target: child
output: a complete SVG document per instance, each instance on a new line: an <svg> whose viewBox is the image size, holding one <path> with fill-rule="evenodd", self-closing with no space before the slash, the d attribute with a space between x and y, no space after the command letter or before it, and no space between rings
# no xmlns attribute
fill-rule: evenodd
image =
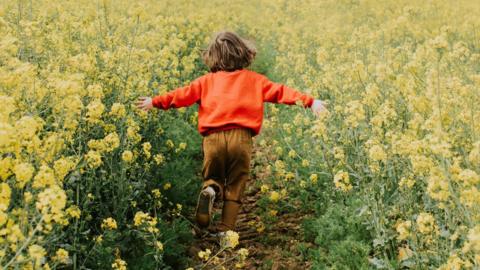
<svg viewBox="0 0 480 270"><path fill-rule="evenodd" d="M219 32L211 42L203 55L203 60L210 69L210 72L196 79L187 86L178 88L165 94L151 98L147 97L140 97L137 102L137 107L144 110L149 110L153 107L165 110L172 108L186 107L195 103L199 104L198 129L203 137L202 147L204 155L202 175L203 179L203 186L199 196L196 211L196 219L200 227L208 227L211 221L213 202L220 199L224 201L221 221L216 227L210 228L211 232L220 233L230 230L234 230L238 213L242 203L242 195L249 177L250 157L252 150L252 137L258 134L262 123L264 102L280 103L292 105L299 101L306 107L311 107L315 114L325 109L323 102L280 84L269 81L265 76L246 69L252 62L256 54L256 50L250 43L231 32Z"/></svg>

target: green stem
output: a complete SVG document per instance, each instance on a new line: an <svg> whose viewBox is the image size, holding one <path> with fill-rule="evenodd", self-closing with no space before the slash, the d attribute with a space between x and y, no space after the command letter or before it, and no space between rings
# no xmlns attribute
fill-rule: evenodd
<svg viewBox="0 0 480 270"><path fill-rule="evenodd" d="M439 116L440 126L443 131L442 114L442 110L440 92L440 62L441 58L439 56L437 63L437 79L436 92L437 104L439 111Z"/></svg>
<svg viewBox="0 0 480 270"><path fill-rule="evenodd" d="M78 227L79 219L76 219L75 221L75 225L74 229L75 233L73 247L74 245L74 250L77 251L78 232ZM76 203L77 207L79 204L80 190L79 192L80 186L79 188L80 184L79 181L75 181L77 182L76 191ZM73 268L76 269L77 269L77 252L75 252L73 256Z"/></svg>
<svg viewBox="0 0 480 270"><path fill-rule="evenodd" d="M212 260L212 259L216 257L222 252L226 249L226 247L222 247L217 253L208 260L207 261L200 269L200 270L205 268Z"/></svg>

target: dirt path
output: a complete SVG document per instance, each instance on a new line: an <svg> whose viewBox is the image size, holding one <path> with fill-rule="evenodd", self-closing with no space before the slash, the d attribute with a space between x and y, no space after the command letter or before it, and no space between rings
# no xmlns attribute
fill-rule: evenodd
<svg viewBox="0 0 480 270"><path fill-rule="evenodd" d="M262 196L259 189L250 182L245 193L244 202L237 223L237 231L240 237L240 241L239 245L235 250L242 248L248 249L249 253L244 269L270 269L274 270L287 269L309 269L308 262L304 262L302 257L298 249L299 239L301 239L300 228L301 217L290 214L279 214L278 222L266 226L264 230L257 230L258 225L261 224L261 217L255 213L259 210L257 204L258 199ZM197 236L196 240L189 250L189 255L197 266L201 263L198 257L198 252L209 248L213 254L217 253L219 246L214 238L202 237ZM235 269L235 261L231 261L224 264L225 269ZM223 258L231 258L233 254L230 252L224 252L218 257ZM214 217L220 217L222 211L217 208ZM221 267L209 266L202 269L221 269Z"/></svg>

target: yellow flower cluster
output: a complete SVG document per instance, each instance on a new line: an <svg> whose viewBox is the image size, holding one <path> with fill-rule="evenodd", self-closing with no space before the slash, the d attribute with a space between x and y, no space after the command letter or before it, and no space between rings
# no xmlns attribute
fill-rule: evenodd
<svg viewBox="0 0 480 270"><path fill-rule="evenodd" d="M31 258L32 258L35 264L35 267L38 268L43 264L44 259L46 255L46 252L44 248L38 245L34 244L28 247L28 253L30 257Z"/></svg>
<svg viewBox="0 0 480 270"><path fill-rule="evenodd" d="M347 125L353 127L351 128L356 128L365 118L365 112L363 106L363 104L359 101L352 101L347 104L346 103L345 111L344 113L348 116L345 120Z"/></svg>
<svg viewBox="0 0 480 270"><path fill-rule="evenodd" d="M119 119L124 118L126 114L126 110L125 105L124 105L120 103L115 103L113 104L112 105L109 114L109 115Z"/></svg>
<svg viewBox="0 0 480 270"><path fill-rule="evenodd" d="M398 234L396 239L403 240L407 239L410 235L411 225L412 225L411 221L401 221L397 223L396 230Z"/></svg>
<svg viewBox="0 0 480 270"><path fill-rule="evenodd" d="M132 151L128 150L127 150L122 153L122 160L126 162L127 163L131 163L133 160L134 155L133 155Z"/></svg>
<svg viewBox="0 0 480 270"><path fill-rule="evenodd" d="M87 105L87 111L86 116L87 122L92 123L90 124L95 124L100 122L100 119L105 109L105 107L103 103L99 100L94 100Z"/></svg>
<svg viewBox="0 0 480 270"><path fill-rule="evenodd" d="M399 187L411 189L410 188L414 187L415 181L412 177L402 177L398 183Z"/></svg>
<svg viewBox="0 0 480 270"><path fill-rule="evenodd" d="M350 182L349 174L347 172L341 171L339 171L335 174L334 179L334 183L336 188L345 192L350 191L352 188L352 186Z"/></svg>
<svg viewBox="0 0 480 270"><path fill-rule="evenodd" d="M111 152L120 146L120 139L117 133L115 132L111 132L113 133L110 133L101 140L92 140L88 141L88 147L92 150L94 150L102 153L106 152L107 153Z"/></svg>
<svg viewBox="0 0 480 270"><path fill-rule="evenodd" d="M225 233L225 234L221 239L221 246L225 248L235 248L239 243L239 237L238 233L230 230Z"/></svg>
<svg viewBox="0 0 480 270"><path fill-rule="evenodd" d="M112 264L112 269L117 270L127 270L127 263L123 260L119 258L117 258Z"/></svg>
<svg viewBox="0 0 480 270"><path fill-rule="evenodd" d="M427 234L434 232L436 232L438 229L436 224L435 219L431 214L427 213L420 213L416 219L417 229L420 233Z"/></svg>
<svg viewBox="0 0 480 270"><path fill-rule="evenodd" d="M271 191L270 193L270 197L269 197L271 201L275 203L279 201L281 197L280 193L276 191Z"/></svg>
<svg viewBox="0 0 480 270"><path fill-rule="evenodd" d="M50 187L45 189L38 194L38 198L36 202L36 207L42 215L42 219L45 221L46 225L45 229L49 230L52 228L51 225L52 222L59 223L65 225L67 224L67 220L65 218L64 209L66 205L67 196L64 190L56 185Z"/></svg>
<svg viewBox="0 0 480 270"><path fill-rule="evenodd" d="M152 193L154 197L154 198L158 199L161 198L161 193L159 189L154 189L153 191L152 189Z"/></svg>
<svg viewBox="0 0 480 270"><path fill-rule="evenodd" d="M63 264L67 264L69 261L69 253L65 249L61 248L57 250L55 254L54 260L58 262Z"/></svg>
<svg viewBox="0 0 480 270"><path fill-rule="evenodd" d="M152 147L150 143L148 142L146 142L142 144L142 147L145 155L148 160L151 156L151 149Z"/></svg>
<svg viewBox="0 0 480 270"><path fill-rule="evenodd" d="M198 253L198 257L204 261L208 261L208 258L209 260L211 254L211 250L207 248L205 251L199 251Z"/></svg>
<svg viewBox="0 0 480 270"><path fill-rule="evenodd" d="M10 186L6 183L0 183L0 211L5 211L9 208L11 195L11 190Z"/></svg>
<svg viewBox="0 0 480 270"><path fill-rule="evenodd" d="M157 220L155 217L151 217L148 213L145 213L141 211L140 211L135 214L134 219L134 226L143 228L147 231L151 233L158 233L160 229L156 228Z"/></svg>
<svg viewBox="0 0 480 270"><path fill-rule="evenodd" d="M113 230L117 229L117 224L116 220L110 217L108 217L102 221L101 227L102 229Z"/></svg>

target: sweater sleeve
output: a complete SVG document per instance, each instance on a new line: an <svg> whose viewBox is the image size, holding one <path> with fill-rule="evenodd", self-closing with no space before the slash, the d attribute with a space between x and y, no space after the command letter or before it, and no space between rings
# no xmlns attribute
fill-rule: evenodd
<svg viewBox="0 0 480 270"><path fill-rule="evenodd" d="M152 103L154 107L165 110L172 108L186 107L191 105L199 101L201 97L203 77L199 77L193 81L188 85L175 89L165 94L156 96L152 98Z"/></svg>
<svg viewBox="0 0 480 270"><path fill-rule="evenodd" d="M278 103L290 105L294 105L298 101L302 101L305 107L311 107L313 103L314 99L312 96L302 93L294 89L288 87L282 84L276 83L269 80L265 76L261 76L261 82L264 102Z"/></svg>

